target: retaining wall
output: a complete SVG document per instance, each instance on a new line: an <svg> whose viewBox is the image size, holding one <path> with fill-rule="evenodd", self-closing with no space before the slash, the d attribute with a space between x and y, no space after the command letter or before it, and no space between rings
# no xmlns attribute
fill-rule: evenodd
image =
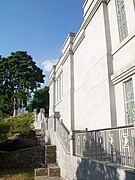
<svg viewBox="0 0 135 180"><path fill-rule="evenodd" d="M35 146L37 147L33 147L19 150L10 152L4 151L0 151L0 168L14 167L23 166L28 167L26 166L31 167L38 167L42 165L43 163L44 165L45 157L45 151L43 146Z"/></svg>

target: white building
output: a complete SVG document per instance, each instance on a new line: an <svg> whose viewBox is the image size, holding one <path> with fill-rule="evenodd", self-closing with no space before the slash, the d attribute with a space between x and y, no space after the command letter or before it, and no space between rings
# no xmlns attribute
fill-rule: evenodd
<svg viewBox="0 0 135 180"><path fill-rule="evenodd" d="M128 125L133 123L135 115L135 105L134 101L135 81L135 25L135 0L86 0L83 5L84 13L84 20L78 32L69 34L62 48L62 54L57 64L53 68L50 75L50 116L53 115L54 111L59 111L64 123L69 130L82 130L86 128L90 130L105 128Z"/></svg>
<svg viewBox="0 0 135 180"><path fill-rule="evenodd" d="M135 0L85 0L83 7L84 11L84 20L78 32L69 34L62 48L62 53L57 64L53 66L50 76L50 105L49 118L47 122L46 139L48 138L52 144L57 144L57 159L61 169L62 176L66 179L70 180L77 179L83 180L90 179L94 180L107 179L130 180L135 178L135 175L120 166L129 167L135 169L135 128L134 124L135 118L135 104L134 100L135 88ZM113 163L107 167L108 162ZM112 164L118 164L115 166Z"/></svg>

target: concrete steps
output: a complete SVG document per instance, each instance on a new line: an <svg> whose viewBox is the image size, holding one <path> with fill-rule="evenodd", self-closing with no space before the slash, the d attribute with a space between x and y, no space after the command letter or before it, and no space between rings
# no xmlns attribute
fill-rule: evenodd
<svg viewBox="0 0 135 180"><path fill-rule="evenodd" d="M36 136L40 145L43 146L45 146L45 136L44 131L40 129L36 129L35 132L36 132Z"/></svg>
<svg viewBox="0 0 135 180"><path fill-rule="evenodd" d="M35 180L42 180L43 178L43 180L47 178L52 179L63 179L61 178L60 177L60 168L57 164L53 164L49 163L48 165L47 163L47 167L44 167L35 169Z"/></svg>
<svg viewBox="0 0 135 180"><path fill-rule="evenodd" d="M45 148L45 164L44 166L40 168L37 168L33 171L35 171L35 180L62 180L64 179L60 177L60 168L56 162L56 146L52 145L46 145Z"/></svg>

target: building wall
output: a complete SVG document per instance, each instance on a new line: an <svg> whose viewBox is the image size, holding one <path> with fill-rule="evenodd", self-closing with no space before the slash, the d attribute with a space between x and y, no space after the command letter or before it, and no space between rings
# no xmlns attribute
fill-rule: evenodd
<svg viewBox="0 0 135 180"><path fill-rule="evenodd" d="M60 112L61 118L64 122L66 126L70 129L71 128L70 117L70 59L69 56L63 65L62 68L62 78L63 76L62 83L63 81L62 86L62 88L63 90L61 99L56 103L56 108L55 110Z"/></svg>
<svg viewBox="0 0 135 180"><path fill-rule="evenodd" d="M105 34L104 21L104 14L103 3L98 9L96 13L90 22L85 30L85 37L80 45L77 49L74 54L74 62L75 94L75 129L83 129L87 128L91 129L107 127L111 127L110 107L109 103L110 99L109 94L108 68L107 61L107 54Z"/></svg>
<svg viewBox="0 0 135 180"><path fill-rule="evenodd" d="M109 18L110 22L111 38L112 46L113 66L114 74L113 72L112 79L115 90L116 101L117 119L117 124L118 126L122 126L128 124L127 122L127 118L125 105L125 101L124 82L132 77L134 82L134 72L133 68L135 64L135 50L134 52L135 46L135 26L134 15L135 11L133 1L130 1L124 0L125 6L126 19L127 23L128 34L126 38L122 41L120 41L119 34L119 30L117 18L117 14L115 1L111 0L108 5Z"/></svg>
<svg viewBox="0 0 135 180"><path fill-rule="evenodd" d="M55 96L55 100L51 100L50 107L50 116L56 111L60 111L61 118L69 130L78 129L82 130L86 128L91 130L116 126L122 126L127 124L127 118L125 106L125 92L124 87L127 80L132 78L133 88L133 93L135 90L134 86L135 78L134 76L135 72L135 25L134 16L135 10L133 1L124 0L125 13L128 35L122 39L120 37L116 4L116 1L112 0L108 0L104 1L100 0L86 0L84 3L84 21L76 35L74 33L70 33L65 42L62 48L62 54L53 73L51 71L51 82L54 75L55 79L53 83L50 83L50 96ZM57 87L57 83L60 73L62 78L61 97L57 102L57 94L60 91ZM132 113L134 117L134 105L132 105Z"/></svg>
<svg viewBox="0 0 135 180"><path fill-rule="evenodd" d="M50 111L50 116L54 114L54 111L59 111L60 113L61 118L68 129L72 129L72 122L71 122L73 117L72 112L73 110L72 105L72 101L73 99L71 97L72 85L71 83L73 74L71 69L72 69L71 65L73 60L72 54L70 51L70 50L72 47L72 41L75 35L74 33L70 33L65 42L62 48L62 54L55 68L51 71L50 76L50 96L53 96L51 97L50 98L51 102L50 103L50 108L51 110L53 106L54 107L52 111ZM51 100L54 99L56 100ZM53 78L53 82L52 80Z"/></svg>

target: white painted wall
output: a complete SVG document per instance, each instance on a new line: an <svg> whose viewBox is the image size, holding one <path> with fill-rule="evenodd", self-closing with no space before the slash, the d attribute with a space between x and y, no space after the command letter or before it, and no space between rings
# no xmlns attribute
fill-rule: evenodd
<svg viewBox="0 0 135 180"><path fill-rule="evenodd" d="M63 65L62 68L63 85L63 92L62 99L58 102L56 104L56 109L54 110L59 111L60 111L61 119L63 119L64 124L66 125L68 129L71 129L70 113L70 58L69 56Z"/></svg>
<svg viewBox="0 0 135 180"><path fill-rule="evenodd" d="M116 12L115 1L113 0L108 1L108 4L102 2L98 0L86 0L84 4L84 21L74 39L74 34L68 36L62 48L62 55L56 66L55 77L56 82L60 73L62 73L63 81L62 85L63 93L61 100L55 103L55 111L60 111L61 118L69 130L71 129L71 119L75 126L75 129L83 129L87 128L91 130L110 127L112 126L112 114L115 114L115 109L116 107L117 119L114 117L117 122L117 126L127 125L126 124L124 103L123 82L127 77L133 76L134 72L135 58L135 22L134 20L135 10L133 6L133 1L125 0L125 6L128 30L129 35L120 44ZM70 56L73 52L73 56L74 78L71 74L71 58ZM51 116L54 100L50 97L50 114ZM50 87L50 96L52 96L54 89L53 82ZM74 102L74 121L73 116L71 102ZM109 15L109 25L108 23L107 10ZM55 88L55 97L58 91ZM115 91L115 97L113 93L113 88ZM109 30L111 38L109 40ZM132 68L132 72L130 72L130 68ZM74 88L70 86L74 84ZM110 83L112 79L113 84ZM95 14L93 13L95 9ZM95 3L99 2L99 4Z"/></svg>
<svg viewBox="0 0 135 180"><path fill-rule="evenodd" d="M109 92L108 75L107 64L106 49L105 34L103 18L103 8L101 5L94 17L90 23L85 31L85 38L80 45L76 51L74 55L75 89L75 129L86 129L84 128L93 129L97 129L111 126L110 112L109 97Z"/></svg>
<svg viewBox="0 0 135 180"><path fill-rule="evenodd" d="M124 96L123 83L127 78L132 77L134 73L133 70L129 70L134 66L135 62L135 23L134 19L135 11L133 4L133 1L131 1L125 0L125 7L127 23L128 32L128 36L121 42L120 43L117 21L116 10L115 5L115 1L111 0L108 5L109 18L111 35L112 48L113 62L113 69L114 73L112 77L112 81L114 81L114 79L121 79L116 81L118 81L119 82L114 82L115 92L116 105L117 117L117 126L121 126L126 125L126 119L124 101Z"/></svg>
<svg viewBox="0 0 135 180"><path fill-rule="evenodd" d="M123 84L122 82L115 85L116 104L116 108L117 112L116 111L117 115L117 126L124 126L126 124L125 119L125 112L124 97L124 91Z"/></svg>
<svg viewBox="0 0 135 180"><path fill-rule="evenodd" d="M135 49L134 51L135 43L135 23L134 19L135 11L133 5L133 1L131 1L125 0L125 6L127 22L128 30L128 37L126 38L120 43L118 29L116 12L115 3L115 1L111 0L108 6L109 17L110 23L111 38L112 44L112 49L113 61L114 73L118 73L122 68L124 68L135 59Z"/></svg>

